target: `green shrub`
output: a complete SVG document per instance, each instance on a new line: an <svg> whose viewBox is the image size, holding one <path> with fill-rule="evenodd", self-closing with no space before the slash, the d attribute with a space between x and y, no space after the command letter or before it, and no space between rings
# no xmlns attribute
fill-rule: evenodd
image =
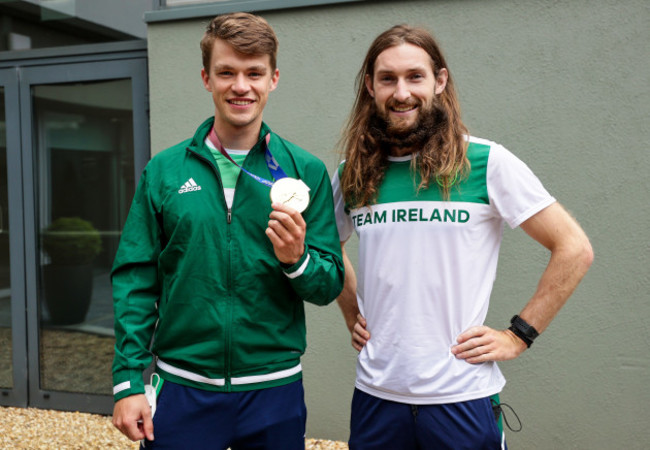
<svg viewBox="0 0 650 450"><path fill-rule="evenodd" d="M94 228L90 222L77 217L63 217L55 220L45 229L42 235L42 245L44 250L51 259L52 264L65 265L89 264L99 254L102 249L101 239L98 231Z"/></svg>

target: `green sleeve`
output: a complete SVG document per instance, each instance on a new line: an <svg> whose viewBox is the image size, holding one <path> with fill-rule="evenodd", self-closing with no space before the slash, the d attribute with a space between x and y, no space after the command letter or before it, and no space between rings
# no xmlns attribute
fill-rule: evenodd
<svg viewBox="0 0 650 450"><path fill-rule="evenodd" d="M158 256L161 250L161 231L158 220L158 214L152 196L148 171L146 168L140 180L120 241L111 275L114 305L115 342L115 355L112 368L115 401L133 394L144 393L144 386L142 372L153 361L149 348L157 318L157 306L160 290L157 272Z"/></svg>
<svg viewBox="0 0 650 450"><path fill-rule="evenodd" d="M317 171L312 170L318 175L308 182L310 189L310 205L303 214L306 225L305 252L299 262L283 270L289 278L293 288L303 300L319 305L326 305L335 299L340 293L343 287L344 271L338 234L335 221L333 201L331 186L325 165L320 162L320 166Z"/></svg>

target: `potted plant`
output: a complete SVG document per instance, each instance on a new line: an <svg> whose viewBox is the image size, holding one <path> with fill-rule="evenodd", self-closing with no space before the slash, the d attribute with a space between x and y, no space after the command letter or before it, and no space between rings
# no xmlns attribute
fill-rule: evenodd
<svg viewBox="0 0 650 450"><path fill-rule="evenodd" d="M50 263L43 267L43 279L45 299L52 323L59 324L72 324L82 322L85 318L89 308L92 291L93 271L92 262L102 249L100 234L89 222L78 217L62 217L53 221L42 233L42 248L50 259Z"/></svg>

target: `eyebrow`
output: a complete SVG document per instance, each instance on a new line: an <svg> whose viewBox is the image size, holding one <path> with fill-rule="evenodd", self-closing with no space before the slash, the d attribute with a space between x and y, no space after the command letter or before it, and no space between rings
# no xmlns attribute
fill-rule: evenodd
<svg viewBox="0 0 650 450"><path fill-rule="evenodd" d="M254 65L252 66L247 67L243 70L250 71L255 71L263 73L267 73L267 67L263 65ZM234 70L236 69L232 66L227 64L217 64L214 68L216 72L220 71L225 70Z"/></svg>
<svg viewBox="0 0 650 450"><path fill-rule="evenodd" d="M406 73L409 73L421 71L425 71L427 67L421 66L414 66L416 67L412 67L405 70ZM391 74L395 73L397 71L390 69L382 69L375 71L376 75Z"/></svg>

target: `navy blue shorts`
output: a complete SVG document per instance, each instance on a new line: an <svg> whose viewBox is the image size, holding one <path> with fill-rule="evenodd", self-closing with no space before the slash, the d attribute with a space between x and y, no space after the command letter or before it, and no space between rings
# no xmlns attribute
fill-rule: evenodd
<svg viewBox="0 0 650 450"><path fill-rule="evenodd" d="M302 380L298 380L287 385L251 391L231 393L217 393L189 387L165 381L159 394L154 419L154 441L144 441L143 449L197 449L224 450L230 447L232 450L273 449L304 450L305 442L306 410Z"/></svg>
<svg viewBox="0 0 650 450"><path fill-rule="evenodd" d="M463 402L438 405L412 405L380 399L355 389L352 402L351 429L349 444L350 450L378 450L451 449L455 450L506 449L505 440L495 418L490 398L484 398Z"/></svg>

